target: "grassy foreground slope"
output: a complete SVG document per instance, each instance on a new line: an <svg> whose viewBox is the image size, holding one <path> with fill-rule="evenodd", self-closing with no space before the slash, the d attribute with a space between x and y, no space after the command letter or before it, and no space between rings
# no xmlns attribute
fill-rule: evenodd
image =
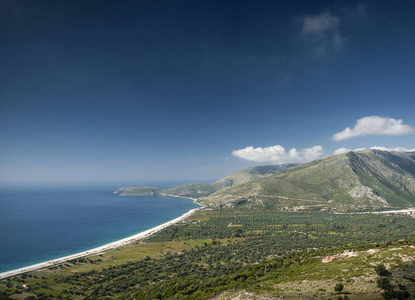
<svg viewBox="0 0 415 300"><path fill-rule="evenodd" d="M413 207L415 203L415 152L392 152L373 150L365 150L357 152L350 152L321 159L302 165L296 166L268 177L220 190L211 195L201 203L212 206L229 205L243 205L254 208L281 210L287 209L292 210L302 210L300 209L340 212L349 211Z"/></svg>
<svg viewBox="0 0 415 300"><path fill-rule="evenodd" d="M168 195L180 196L196 198L205 197L219 190L224 187L232 186L244 183L271 175L284 170L296 165L294 164L285 164L283 165L276 165L260 166L243 169L213 183L190 183L184 184L168 189L160 189L155 187L139 186L132 186L122 187L114 192L126 196L145 196Z"/></svg>

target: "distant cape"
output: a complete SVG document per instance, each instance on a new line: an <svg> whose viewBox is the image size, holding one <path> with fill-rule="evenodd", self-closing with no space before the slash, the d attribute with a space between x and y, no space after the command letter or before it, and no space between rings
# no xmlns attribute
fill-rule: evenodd
<svg viewBox="0 0 415 300"><path fill-rule="evenodd" d="M282 165L270 165L245 168L215 182L211 183L190 183L184 184L168 189L161 189L156 187L140 186L142 185L121 187L114 192L124 196L147 196L168 195L195 198L207 197L225 187L230 187L266 177L280 172L296 165L297 164L284 164Z"/></svg>

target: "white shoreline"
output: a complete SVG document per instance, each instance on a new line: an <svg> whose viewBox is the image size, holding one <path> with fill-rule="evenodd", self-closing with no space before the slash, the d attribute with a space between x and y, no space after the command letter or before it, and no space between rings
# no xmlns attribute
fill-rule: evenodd
<svg viewBox="0 0 415 300"><path fill-rule="evenodd" d="M55 259L40 263L17 269L0 273L0 279L2 279L13 276L32 271L43 269L54 265L63 263L69 260L80 258L87 256L94 255L119 247L124 246L133 242L146 238L151 235L162 230L169 226L181 221L187 218L197 211L203 209L204 205L199 208L192 209L179 217L150 229L131 236L114 242L112 242L96 248L71 255ZM195 199L191 199L195 201Z"/></svg>

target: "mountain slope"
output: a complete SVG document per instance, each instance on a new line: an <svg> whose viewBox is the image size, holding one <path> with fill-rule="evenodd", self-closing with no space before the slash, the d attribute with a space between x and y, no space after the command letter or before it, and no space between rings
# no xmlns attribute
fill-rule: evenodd
<svg viewBox="0 0 415 300"><path fill-rule="evenodd" d="M131 186L123 187L115 191L114 193L119 193L125 196L144 196L167 195L171 195L198 198L208 196L224 187L233 186L268 176L287 169L296 165L294 164L286 164L282 165L274 165L253 167L240 170L224 178L212 183L190 183L184 184L165 190L154 187L140 186Z"/></svg>
<svg viewBox="0 0 415 300"><path fill-rule="evenodd" d="M272 175L287 169L296 165L297 164L284 164L282 165L271 165L252 167L243 169L215 182L214 184L219 184L223 187L233 186L245 183L258 179Z"/></svg>
<svg viewBox="0 0 415 300"><path fill-rule="evenodd" d="M378 209L392 207L407 207L415 205L415 153L391 152L375 150L365 150L357 152L350 152L321 159L302 165L294 167L271 176L236 186L223 189L211 195L201 203L212 206L245 204L254 207L273 209L283 209L295 210L304 209L325 210L329 209L335 211Z"/></svg>

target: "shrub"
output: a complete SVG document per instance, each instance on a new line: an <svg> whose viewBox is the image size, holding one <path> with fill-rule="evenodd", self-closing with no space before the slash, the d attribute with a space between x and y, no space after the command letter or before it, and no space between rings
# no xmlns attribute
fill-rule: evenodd
<svg viewBox="0 0 415 300"><path fill-rule="evenodd" d="M342 283L338 283L334 288L334 291L340 293L341 293L342 290L343 292L344 285Z"/></svg>

